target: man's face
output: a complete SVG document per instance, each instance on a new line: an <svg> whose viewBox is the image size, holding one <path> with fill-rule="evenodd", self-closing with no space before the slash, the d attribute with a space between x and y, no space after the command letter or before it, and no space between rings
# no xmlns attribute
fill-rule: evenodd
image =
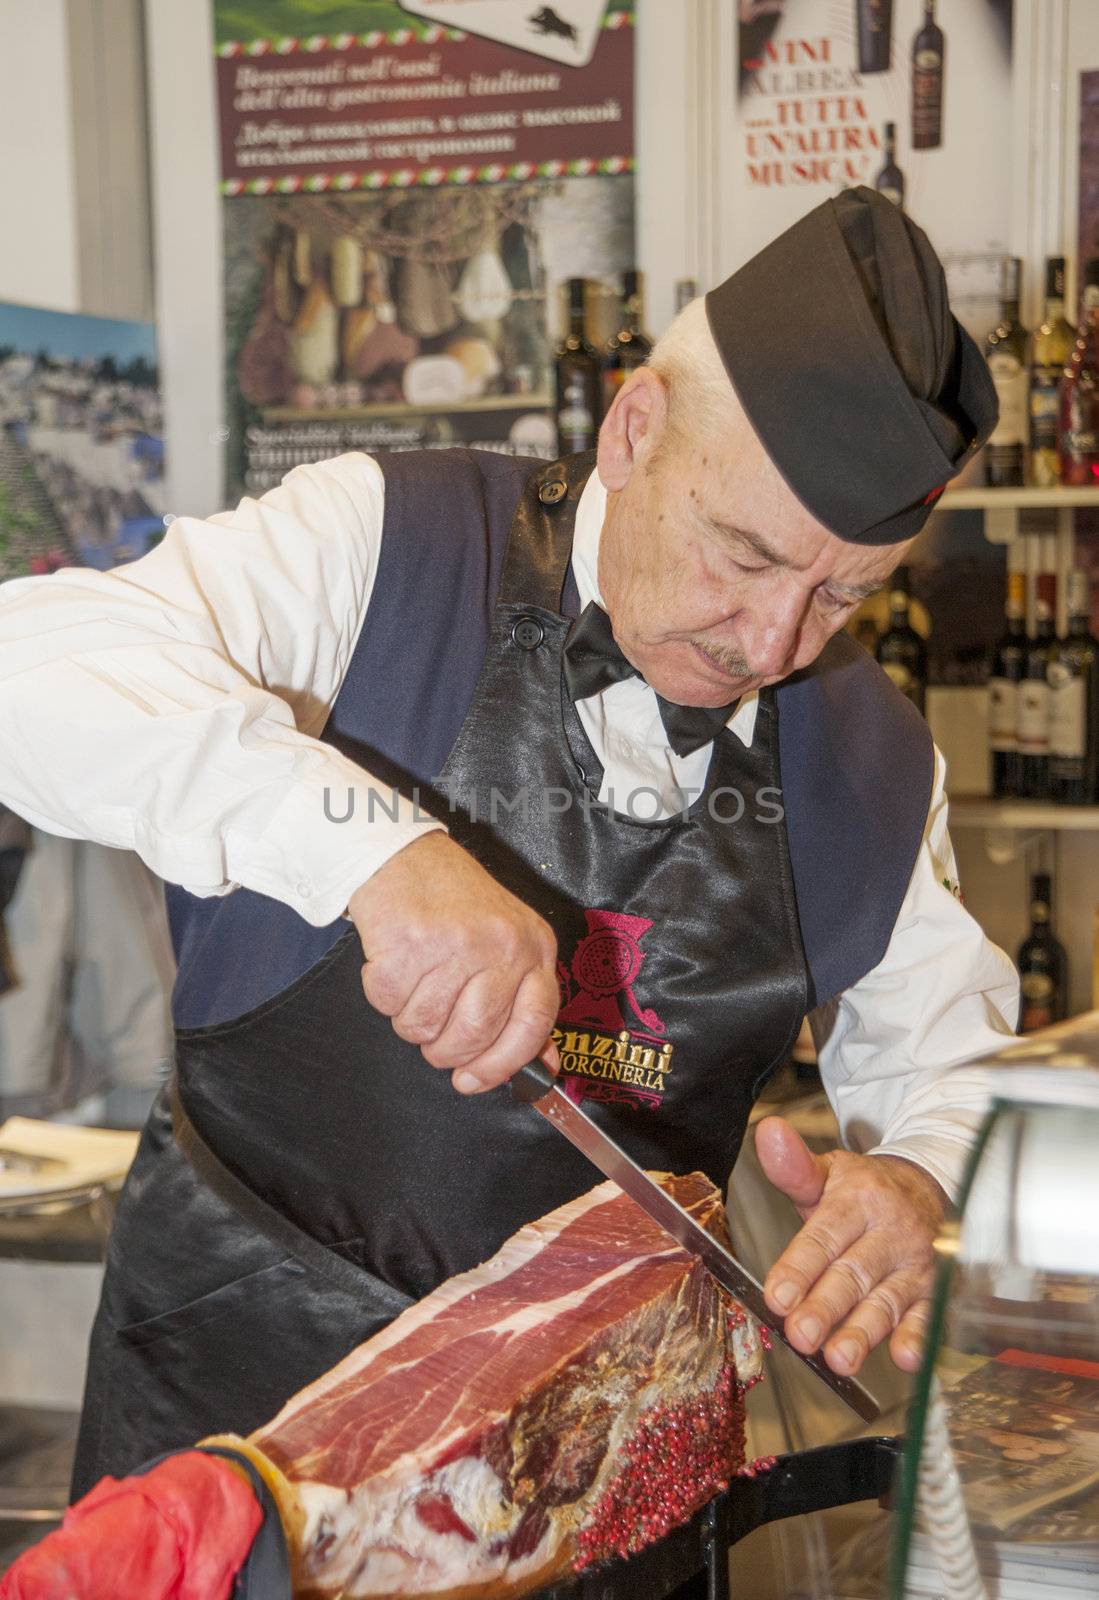
<svg viewBox="0 0 1099 1600"><path fill-rule="evenodd" d="M770 461L739 407L734 408L717 448L703 440L694 445L667 438L654 450L639 449L618 492L610 492L599 557L599 583L620 649L660 696L681 705L721 706L758 687L777 682L812 662L866 596L881 587L911 544L864 548L841 540L822 527L798 501Z"/></svg>

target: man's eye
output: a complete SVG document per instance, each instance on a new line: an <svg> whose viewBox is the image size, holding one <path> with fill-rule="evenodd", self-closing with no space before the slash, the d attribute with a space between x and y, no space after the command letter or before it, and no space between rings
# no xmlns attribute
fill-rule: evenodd
<svg viewBox="0 0 1099 1600"><path fill-rule="evenodd" d="M857 599L849 596L841 595L826 589L818 591L818 598L823 607L828 611L834 613L839 611L852 609L859 603Z"/></svg>

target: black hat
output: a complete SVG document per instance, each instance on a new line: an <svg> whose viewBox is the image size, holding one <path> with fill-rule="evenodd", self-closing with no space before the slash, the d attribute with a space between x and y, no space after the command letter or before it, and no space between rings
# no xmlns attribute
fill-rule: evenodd
<svg viewBox="0 0 1099 1600"><path fill-rule="evenodd" d="M984 357L951 313L942 265L925 234L892 202L862 186L817 206L705 297L710 328L733 386L767 453L796 495L817 520L846 541L881 546L910 538L923 526L941 490L987 440L999 415L995 391Z"/></svg>

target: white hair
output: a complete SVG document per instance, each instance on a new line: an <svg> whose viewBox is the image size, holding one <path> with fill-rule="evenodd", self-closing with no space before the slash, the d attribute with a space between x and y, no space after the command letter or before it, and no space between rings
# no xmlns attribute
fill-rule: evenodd
<svg viewBox="0 0 1099 1600"><path fill-rule="evenodd" d="M710 330L703 297L698 297L687 304L656 343L648 364L662 379L669 393L668 430L675 440L708 438L719 432L727 434L730 417L739 407L727 373Z"/></svg>

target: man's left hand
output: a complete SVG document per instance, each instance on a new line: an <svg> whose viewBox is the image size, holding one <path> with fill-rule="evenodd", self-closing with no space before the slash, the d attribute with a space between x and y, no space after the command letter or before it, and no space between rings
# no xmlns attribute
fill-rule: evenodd
<svg viewBox="0 0 1099 1600"><path fill-rule="evenodd" d="M767 1117L756 1127L756 1151L766 1178L793 1201L805 1224L768 1273L764 1286L768 1307L785 1318L785 1333L797 1349L809 1354L823 1347L826 1363L841 1375L858 1372L870 1350L888 1337L894 1362L905 1371L915 1371L920 1361L933 1275L933 1247L948 1201L936 1180L911 1162L889 1155L862 1156L839 1150L815 1156L794 1129L780 1117Z"/></svg>

